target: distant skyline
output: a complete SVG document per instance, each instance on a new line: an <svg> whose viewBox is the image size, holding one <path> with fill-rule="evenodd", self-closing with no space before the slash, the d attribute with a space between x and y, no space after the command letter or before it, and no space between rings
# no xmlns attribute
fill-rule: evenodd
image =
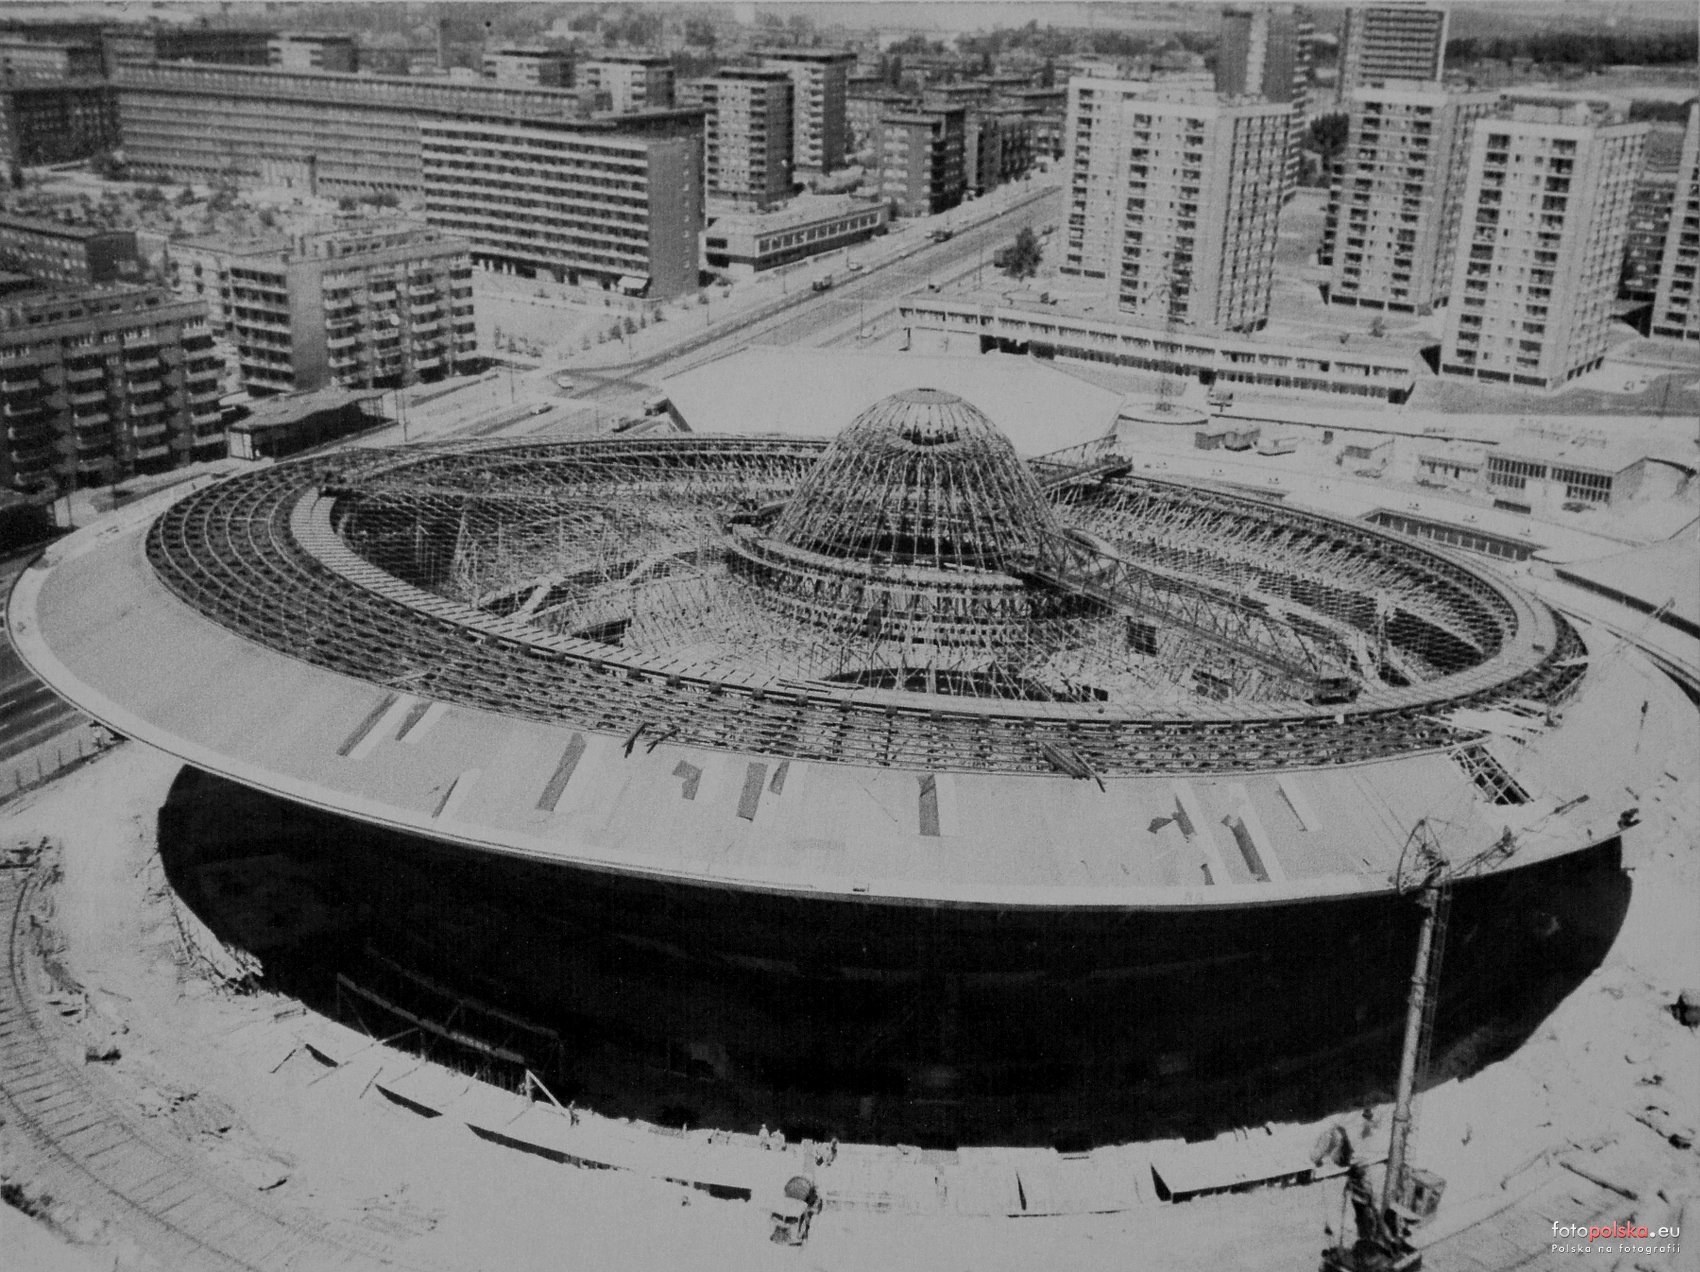
<svg viewBox="0 0 1700 1272"><path fill-rule="evenodd" d="M784 0L774 3L753 3L748 0L699 5L661 0L628 0L633 6L685 10L712 7L734 10L747 19L764 12L785 18L802 13L818 26L929 32L943 38L1036 21L1042 26L1114 29L1140 28L1153 31L1214 29L1225 0L870 0ZM1641 25L1695 25L1700 19L1689 0L1476 0L1443 5L1453 11L1452 36L1480 35L1500 28L1619 29ZM14 19L98 17L143 20L149 17L214 18L226 12L250 17L254 10L286 11L310 0L210 0L206 3L104 3L88 0L40 0L36 3L7 5L7 16ZM1306 5L1318 16L1320 29L1331 30L1349 4L1342 0L1324 0ZM534 8L507 0L461 0L456 9L468 3L491 7ZM400 0L349 0L350 7L368 2L394 8ZM563 15L592 5L561 4ZM407 3L406 9L427 9L431 5Z"/></svg>

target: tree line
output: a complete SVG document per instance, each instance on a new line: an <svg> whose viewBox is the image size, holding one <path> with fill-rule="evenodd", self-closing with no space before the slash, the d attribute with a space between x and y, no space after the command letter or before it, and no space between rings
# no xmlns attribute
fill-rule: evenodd
<svg viewBox="0 0 1700 1272"><path fill-rule="evenodd" d="M1507 62L1525 59L1541 64L1593 67L1612 65L1669 65L1695 62L1700 56L1700 32L1690 30L1635 34L1620 34L1608 32L1549 32L1514 36L1457 38L1447 41L1446 59L1449 66L1482 59Z"/></svg>

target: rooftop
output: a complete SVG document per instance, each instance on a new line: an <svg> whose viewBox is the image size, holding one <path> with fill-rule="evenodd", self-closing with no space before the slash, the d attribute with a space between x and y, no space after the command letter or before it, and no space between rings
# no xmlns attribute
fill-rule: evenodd
<svg viewBox="0 0 1700 1272"><path fill-rule="evenodd" d="M75 240L86 240L113 235L132 234L133 230L122 230L108 227L77 225L51 218L28 216L10 212L0 211L0 228L17 230Z"/></svg>
<svg viewBox="0 0 1700 1272"><path fill-rule="evenodd" d="M695 433L822 438L836 436L856 415L889 395L922 382L973 401L1022 455L1031 457L1101 439L1113 431L1121 396L1059 370L1035 365L1030 359L993 354L971 359L883 353L851 353L757 346L717 359L662 382L674 410ZM809 384L808 410L776 387L787 384Z"/></svg>

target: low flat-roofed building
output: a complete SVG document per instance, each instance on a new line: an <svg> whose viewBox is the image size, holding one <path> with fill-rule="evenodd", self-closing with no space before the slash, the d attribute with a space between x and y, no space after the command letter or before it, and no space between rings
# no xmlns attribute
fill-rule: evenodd
<svg viewBox="0 0 1700 1272"><path fill-rule="evenodd" d="M1672 495L1694 472L1694 459L1669 454L1637 437L1617 438L1600 429L1574 433L1558 429L1521 430L1486 454L1483 482L1498 499L1526 511L1550 511L1591 505L1610 506L1642 498Z"/></svg>
<svg viewBox="0 0 1700 1272"><path fill-rule="evenodd" d="M469 244L444 232L416 223L381 221L306 235L237 239L220 236L172 245L174 284L181 294L206 301L213 326L235 347L242 385L256 396L340 385L351 388L390 387L454 373L476 357Z"/></svg>
<svg viewBox="0 0 1700 1272"><path fill-rule="evenodd" d="M910 332L911 348L932 352L997 351L1094 362L1167 374L1175 372L1230 391L1237 385L1277 393L1341 395L1379 400L1396 405L1406 402L1415 386L1416 368L1414 358L1275 343L1198 331L1174 331L1078 315L1060 307L1018 308L997 301L910 295L899 301L899 312Z"/></svg>
<svg viewBox="0 0 1700 1272"><path fill-rule="evenodd" d="M706 266L736 276L745 276L844 248L884 232L889 220L889 207L881 200L870 201L840 196L801 196L783 209L762 213L753 211L729 213L716 218L704 233Z"/></svg>
<svg viewBox="0 0 1700 1272"><path fill-rule="evenodd" d="M228 453L233 459L254 460L284 457L374 428L387 422L378 407L383 394L327 386L316 391L280 395L257 402L246 417L227 425Z"/></svg>
<svg viewBox="0 0 1700 1272"><path fill-rule="evenodd" d="M134 474L164 471L198 460L223 457L225 444L218 402L219 361L213 353L205 302L180 299L162 287L106 287L28 292L0 301L0 411L6 419L5 439L0 444L0 486L43 491L110 484Z"/></svg>
<svg viewBox="0 0 1700 1272"><path fill-rule="evenodd" d="M141 275L135 231L71 225L50 219L0 212L0 266L27 274L43 282L72 286L137 281Z"/></svg>

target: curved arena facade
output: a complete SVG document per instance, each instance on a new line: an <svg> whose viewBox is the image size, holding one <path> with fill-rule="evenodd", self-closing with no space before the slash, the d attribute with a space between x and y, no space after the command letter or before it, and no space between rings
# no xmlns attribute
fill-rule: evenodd
<svg viewBox="0 0 1700 1272"><path fill-rule="evenodd" d="M1454 1038L1531 1008L1602 955L1628 897L1618 843L1636 759L1602 744L1633 725L1633 668L1592 656L1587 636L1500 576L1374 528L1195 483L1152 478L1107 444L1025 461L971 403L919 388L876 403L831 442L690 437L348 452L239 475L184 498L147 525L74 536L21 579L10 612L20 648L34 669L87 712L213 776L286 802L314 824L309 857L361 916L314 966L380 1013L437 994L502 1035L494 1049L588 1094L643 1092L700 1120L769 1120L847 1137L966 1141L1115 1139L1302 1111L1361 1094L1320 1074L1388 1081L1417 923L1413 844L1435 845L1457 872L1441 1035Z"/></svg>

